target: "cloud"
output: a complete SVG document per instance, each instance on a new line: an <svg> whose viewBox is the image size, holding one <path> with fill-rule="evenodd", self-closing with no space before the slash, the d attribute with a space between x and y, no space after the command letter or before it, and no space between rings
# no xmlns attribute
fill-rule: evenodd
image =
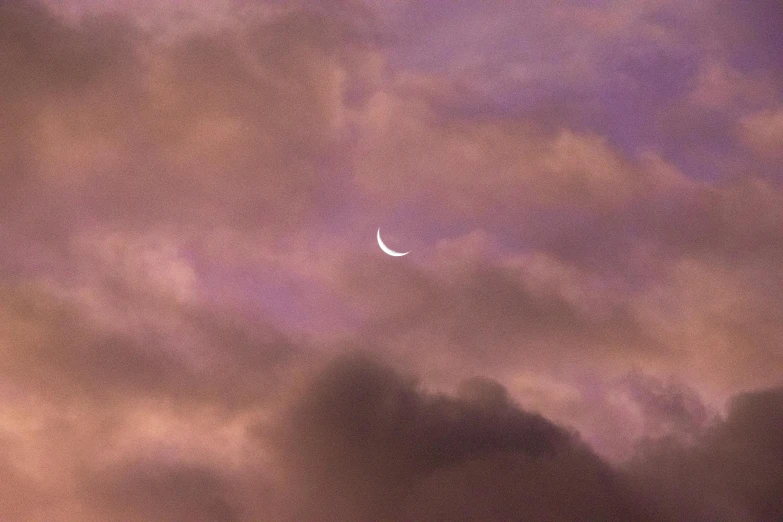
<svg viewBox="0 0 783 522"><path fill-rule="evenodd" d="M673 519L706 520L773 520L783 516L783 505L777 492L783 472L780 456L783 449L780 426L783 421L783 389L775 389L738 395L733 401L726 419L716 425L691 446L665 442L651 445L648 455L637 460L630 468L636 480L655 495L660 514Z"/></svg>
<svg viewBox="0 0 783 522"><path fill-rule="evenodd" d="M768 157L773 160L778 158L782 147L783 139L783 109L775 110L767 110L747 116L742 123L742 128L743 138L757 153L763 157Z"/></svg>
<svg viewBox="0 0 783 522"><path fill-rule="evenodd" d="M485 380L467 381L456 398L424 393L411 381L360 356L349 356L332 363L313 383L293 409L285 425L284 461L290 463L298 495L293 503L302 507L294 518L301 520L331 518L345 520L390 519L420 520L444 518L499 520L523 516L560 519L628 517L644 516L613 472L570 433L540 417L520 410L510 402L500 384Z"/></svg>
<svg viewBox="0 0 783 522"><path fill-rule="evenodd" d="M207 398L191 387L135 407L128 400L103 405L73 391L69 406L27 408L27 417L42 426L26 433L14 430L5 437L16 455L2 464L29 495L0 502L4 516L69 520L77 513L85 520L101 520L119 513L130 520L177 518L213 520L252 520L260 517L281 520L349 520L384 519L426 520L434 517L499 520L522 516L563 520L641 518L646 520L709 519L763 519L776 516L780 508L771 499L779 472L765 466L783 446L777 435L778 390L738 397L727 418L706 430L699 428L689 443L651 441L647 450L621 470L602 460L572 431L518 407L501 384L486 378L467 379L453 395L429 392L411 376L360 353L341 355L320 368L308 362L307 378L285 388L298 390L263 417L252 414L267 400L258 395L234 409L231 396L213 389ZM629 387L660 418L683 420L682 391L661 391L660 384L649 382ZM149 382L114 377L133 389L135 403L154 390ZM53 400L40 381L30 380L24 395ZM49 501L35 508L26 499L47 491ZM80 377L72 368L62 368L56 376ZM732 506L712 502L712 498L733 498ZM699 421L701 414L690 406L687 418ZM710 473L707 492L698 485ZM728 467L717 477L712 470L718 465ZM59 450L64 444L71 448L67 455ZM33 455L49 456L44 464Z"/></svg>
<svg viewBox="0 0 783 522"><path fill-rule="evenodd" d="M229 489L231 478L223 477L218 470L178 465L168 466L159 462L141 462L129 463L95 473L84 486L99 507L96 511L99 516L110 518L121 512L127 520L139 521L152 519L161 520L196 520L230 522L242 520L237 508L231 502Z"/></svg>
<svg viewBox="0 0 783 522"><path fill-rule="evenodd" d="M522 516L557 520L636 518L651 520L774 520L783 509L774 493L780 474L777 456L783 447L778 428L781 396L779 389L737 396L726 418L711 420L708 428L702 414L687 415L702 425L695 438L679 442L675 439L654 440L632 463L616 469L601 461L572 433L516 407L500 385L485 379L468 380L454 397L424 392L415 381L362 356L349 355L331 363L309 386L284 419L282 461L290 464L289 479L299 490L294 502L300 509L293 518L305 520L327 517L345 520L375 518L418 520L453 518L500 520ZM667 404L681 404L687 392L667 392ZM667 405L662 418L674 411Z"/></svg>
<svg viewBox="0 0 783 522"><path fill-rule="evenodd" d="M259 227L277 234L300 227L317 210L319 197L339 198L339 183L328 180L327 172L337 173L340 167L339 142L343 125L343 87L352 62L361 64L366 45L349 43L350 29L299 10L267 21L248 22L242 29L210 36L188 33L163 45L126 18L106 15L87 16L77 26L59 19L34 3L22 3L0 9L8 71L1 86L4 112L13 116L5 122L4 172L12 173L4 207L20 230L30 237L69 234L69 226L97 220L103 224L136 228L173 224L184 226L225 224L242 228Z"/></svg>
<svg viewBox="0 0 783 522"><path fill-rule="evenodd" d="M229 520L634 519L779 519L775 493L778 391L783 364L780 298L783 196L778 179L781 87L773 27L780 10L769 1L739 8L723 1L489 3L355 2L78 2L4 2L0 9L0 220L0 477L11 486L0 497L0 518L12 520L201 519ZM402 260L382 256L373 241L378 225L390 242L412 252ZM724 402L737 397L725 417Z"/></svg>
<svg viewBox="0 0 783 522"><path fill-rule="evenodd" d="M72 294L41 285L3 289L0 310L3 326L0 337L6 351L1 368L10 385L56 404L79 404L84 401L110 404L171 398L196 405L212 404L221 408L232 408L256 402L273 389L274 375L297 350L283 335L267 324L257 323L238 312L178 305L166 301L142 300L135 309L128 293L117 295L96 294L85 304ZM110 314L126 318L125 324ZM127 288L119 287L118 291L127 293ZM98 317L92 315L96 310L102 315ZM119 304L123 308L111 310Z"/></svg>

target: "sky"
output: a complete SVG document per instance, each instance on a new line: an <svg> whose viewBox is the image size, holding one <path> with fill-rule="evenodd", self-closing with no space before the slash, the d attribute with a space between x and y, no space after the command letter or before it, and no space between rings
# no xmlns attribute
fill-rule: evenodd
<svg viewBox="0 0 783 522"><path fill-rule="evenodd" d="M767 521L783 519L783 42L783 4L776 0L505 0L440 2L423 0L0 0L0 482L0 519L11 521L495 521L524 520ZM390 258L375 243L379 226L387 246L409 255Z"/></svg>

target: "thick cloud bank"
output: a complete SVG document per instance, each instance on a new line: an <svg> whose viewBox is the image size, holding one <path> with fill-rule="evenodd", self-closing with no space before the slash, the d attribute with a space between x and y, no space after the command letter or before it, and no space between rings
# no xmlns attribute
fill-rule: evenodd
<svg viewBox="0 0 783 522"><path fill-rule="evenodd" d="M514 405L500 384L479 378L464 383L455 397L423 392L412 378L358 355L347 355L330 362L305 383L300 393L270 421L248 425L242 435L248 455L238 461L228 458L199 463L195 427L208 428L208 422L190 422L190 433L173 435L194 445L192 454L163 445L152 454L149 448L122 445L121 425L105 420L112 415L92 412L80 420L63 419L36 434L48 459L46 476L30 477L17 468L21 457L9 448L3 456L2 471L7 488L0 503L3 517L10 520L102 520L119 517L125 520L460 520L727 520L777 520L783 513L779 492L783 471L781 425L783 421L783 389L738 396L729 414L688 445L659 441L621 469L606 463L579 440L578 435ZM60 454L61 445L67 443L69 456ZM104 421L84 427L99 418Z"/></svg>
<svg viewBox="0 0 783 522"><path fill-rule="evenodd" d="M414 384L389 369L351 356L334 362L313 384L286 423L288 434L284 448L294 471L293 485L301 497L296 520L500 520L527 518L535 520L602 520L639 518L644 512L612 470L568 432L537 415L528 414L511 404L502 385L479 379L465 382L457 397L423 394Z"/></svg>

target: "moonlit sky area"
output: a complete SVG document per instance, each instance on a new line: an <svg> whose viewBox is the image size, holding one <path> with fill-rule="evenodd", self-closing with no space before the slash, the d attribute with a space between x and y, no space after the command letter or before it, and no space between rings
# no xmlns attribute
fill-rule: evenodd
<svg viewBox="0 0 783 522"><path fill-rule="evenodd" d="M0 476L1 521L333 521L528 520L783 521L783 5L777 0L536 0L528 1L322 0L13 0L0 2ZM385 256L374 239L379 226L388 247L410 255Z"/></svg>

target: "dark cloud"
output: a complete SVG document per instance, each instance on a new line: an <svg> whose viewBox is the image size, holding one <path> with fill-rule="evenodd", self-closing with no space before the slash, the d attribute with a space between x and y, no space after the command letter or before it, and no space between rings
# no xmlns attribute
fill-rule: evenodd
<svg viewBox="0 0 783 522"><path fill-rule="evenodd" d="M121 444L128 429L123 420L131 411L94 409L79 420L51 412L46 429L35 432L43 451L54 458L46 465L52 476L73 476L74 487L58 486L59 493L35 509L28 500L45 488L23 472L14 472L14 498L0 496L5 517L24 518L35 512L51 520L66 520L78 513L86 521L121 515L124 519L253 520L264 517L279 520L430 520L434 519L505 520L528 516L536 520L683 520L771 520L783 510L774 494L780 485L780 392L776 390L737 397L728 417L685 445L672 441L651 442L646 451L620 471L593 453L577 434L516 406L501 384L479 377L464 382L453 396L426 392L415 379L357 353L337 358L311 377L288 406L262 424L248 425L248 455L233 466L175 443L174 438L198 436L198 423L190 424L190 431L149 444ZM683 392L653 392L658 398L645 400L660 416L682 418ZM57 453L63 443L71 447L69 458ZM255 454L268 453L273 458L259 460ZM137 383L137 395L147 384ZM21 470L31 465L20 460Z"/></svg>
<svg viewBox="0 0 783 522"><path fill-rule="evenodd" d="M745 520L775 520L783 516L783 505L779 493L783 479L783 390L777 389L739 395L734 400L725 420L718 423L693 444L684 445L674 442L659 442L648 448L648 455L638 458L629 468L635 480L654 497L660 513L671 519L740 521Z"/></svg>
<svg viewBox="0 0 783 522"><path fill-rule="evenodd" d="M291 467L302 511L294 517L299 520L337 519L344 520L504 520L527 517L558 520L636 518L644 515L632 497L607 465L599 459L571 433L538 416L522 411L511 403L500 385L483 379L465 382L457 398L423 393L414 382L361 356L350 356L334 362L314 381L285 423L284 459Z"/></svg>

